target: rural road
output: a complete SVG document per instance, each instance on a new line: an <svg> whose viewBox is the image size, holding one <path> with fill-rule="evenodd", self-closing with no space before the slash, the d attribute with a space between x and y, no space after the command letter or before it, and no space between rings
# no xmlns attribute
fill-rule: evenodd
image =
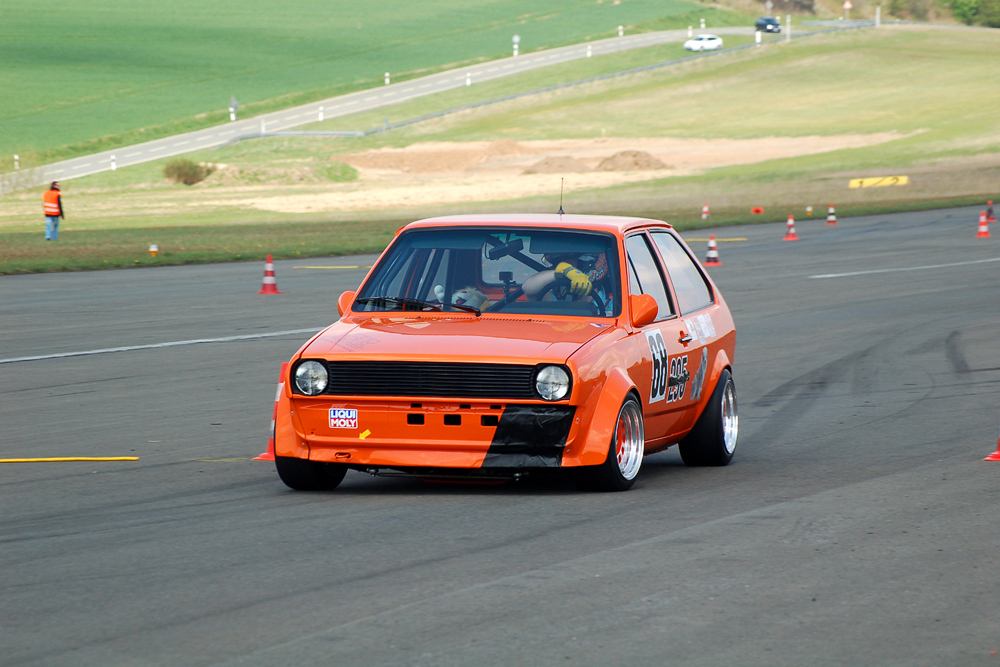
<svg viewBox="0 0 1000 667"><path fill-rule="evenodd" d="M1000 542L1000 464L980 460L996 449L1000 415L1000 239L975 239L977 208L846 219L829 228L822 219L797 221L798 242L782 242L783 223L708 230L723 239L714 275L739 326L735 370L742 422L734 464L720 469L687 469L672 450L648 458L631 492L585 495L561 479L534 478L503 486L446 486L353 473L332 493L295 493L283 487L270 464L250 460L265 448L278 369L309 335L335 318L335 298L363 278L364 268L372 262L372 256L276 262L279 296L259 296L263 266L252 263L0 277L0 416L3 457L138 456L138 462L0 463L0 642L3 665L491 665L1000 665ZM701 258L706 244L690 242Z"/></svg>
<svg viewBox="0 0 1000 667"><path fill-rule="evenodd" d="M11 174L0 180L0 195L9 189L32 186L52 180L66 180L222 145L239 138L289 130L323 120L327 120L397 104L421 97L569 61L607 54L687 40L687 29L636 34L561 47L473 65L386 86L362 91L200 130L112 150L97 153ZM726 35L753 35L753 27L734 27L695 31Z"/></svg>

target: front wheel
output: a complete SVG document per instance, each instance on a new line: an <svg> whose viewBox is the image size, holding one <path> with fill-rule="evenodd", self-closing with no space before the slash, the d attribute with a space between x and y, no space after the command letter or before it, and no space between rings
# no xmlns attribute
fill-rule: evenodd
<svg viewBox="0 0 1000 667"><path fill-rule="evenodd" d="M335 489L345 477L347 470L347 466L339 464L312 461L289 457L275 456L275 465L280 478L288 487L300 491L322 491Z"/></svg>
<svg viewBox="0 0 1000 667"><path fill-rule="evenodd" d="M735 385L729 370L724 370L704 411L693 429L679 444L679 452L685 464L689 466L725 466L732 460L737 443L738 431L738 418Z"/></svg>
<svg viewBox="0 0 1000 667"><path fill-rule="evenodd" d="M644 425L641 408L638 401L630 395L623 404L620 410L606 461L601 465L584 468L579 471L578 483L586 490L603 491L625 491L631 487L641 467L644 451Z"/></svg>

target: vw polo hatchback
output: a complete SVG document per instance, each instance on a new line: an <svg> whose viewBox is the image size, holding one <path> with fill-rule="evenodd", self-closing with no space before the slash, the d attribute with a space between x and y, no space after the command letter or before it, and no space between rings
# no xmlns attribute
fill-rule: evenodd
<svg viewBox="0 0 1000 667"><path fill-rule="evenodd" d="M565 469L585 489L620 491L630 488L640 473L644 456L676 445L687 465L718 466L730 463L737 445L738 417L733 373L735 326L725 299L679 235L666 223L650 219L556 214L455 216L416 221L401 229L358 288L339 297L340 319L308 341L290 360L278 393L273 439L277 471L284 484L301 491L334 489L351 469L371 474L411 474L422 478L511 479L542 469Z"/></svg>

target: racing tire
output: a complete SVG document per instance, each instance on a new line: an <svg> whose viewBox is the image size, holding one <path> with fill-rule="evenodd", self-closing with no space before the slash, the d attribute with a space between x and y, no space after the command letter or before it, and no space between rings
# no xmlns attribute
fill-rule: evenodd
<svg viewBox="0 0 1000 667"><path fill-rule="evenodd" d="M580 469L576 483L585 491L616 492L628 490L632 486L641 467L644 450L644 425L641 406L636 398L630 395L624 402L619 412L607 457L604 463L598 466L590 466Z"/></svg>
<svg viewBox="0 0 1000 667"><path fill-rule="evenodd" d="M275 456L275 463L278 474L283 483L290 488L299 491L325 491L335 489L345 477L348 466L339 464L312 461L290 457Z"/></svg>
<svg viewBox="0 0 1000 667"><path fill-rule="evenodd" d="M732 459L737 445L738 431L738 417L735 385L730 372L724 369L705 409L692 430L679 444L679 452L684 463L689 466L726 466Z"/></svg>

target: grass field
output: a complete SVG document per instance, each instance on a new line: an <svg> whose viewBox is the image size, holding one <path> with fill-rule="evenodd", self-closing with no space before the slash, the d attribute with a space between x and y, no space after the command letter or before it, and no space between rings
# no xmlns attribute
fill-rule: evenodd
<svg viewBox="0 0 1000 667"><path fill-rule="evenodd" d="M700 203L712 201L712 225L781 220L790 212L801 218L808 203L820 210L836 201L839 216L1000 200L1000 93L994 85L1000 54L1000 31L929 28L890 28L835 33L705 58L691 63L483 107L364 139L280 139L250 142L192 156L196 159L247 166L247 171L330 166L330 156L344 151L428 141L574 138L599 136L737 138L899 133L899 139L873 146L751 164L573 194L568 206L575 212L644 214L665 219L687 229L700 225ZM484 201L473 206L315 214L274 214L241 206L243 197L296 192L307 194L354 186L321 179L303 182L281 177L240 183L207 181L193 189L164 182L161 162L72 181L65 189L69 216L57 248L43 241L38 191L0 199L0 273L254 258L326 255L381 249L399 224L421 216L473 210L551 210L550 200ZM568 64L513 78L461 89L394 108L323 124L340 129L362 128L464 104L683 55L678 44ZM908 187L848 189L851 177L909 174ZM166 249L154 260L145 250L152 241ZM768 216L749 216L750 206L764 206Z"/></svg>
<svg viewBox="0 0 1000 667"><path fill-rule="evenodd" d="M419 2L390 1L375 11L363 4L309 0L229 0L160 2L152 0L70 0L42 10L37 0L4 0L0 13L0 152L0 171L13 170L12 154L20 154L22 168L225 121L231 95L239 101L241 114L248 115L377 85L388 71L397 81L451 65L509 56L513 34L520 35L522 52L616 35L618 26L682 27L696 16L708 17L714 26L727 22L745 23L745 17L679 0L423 0Z"/></svg>

